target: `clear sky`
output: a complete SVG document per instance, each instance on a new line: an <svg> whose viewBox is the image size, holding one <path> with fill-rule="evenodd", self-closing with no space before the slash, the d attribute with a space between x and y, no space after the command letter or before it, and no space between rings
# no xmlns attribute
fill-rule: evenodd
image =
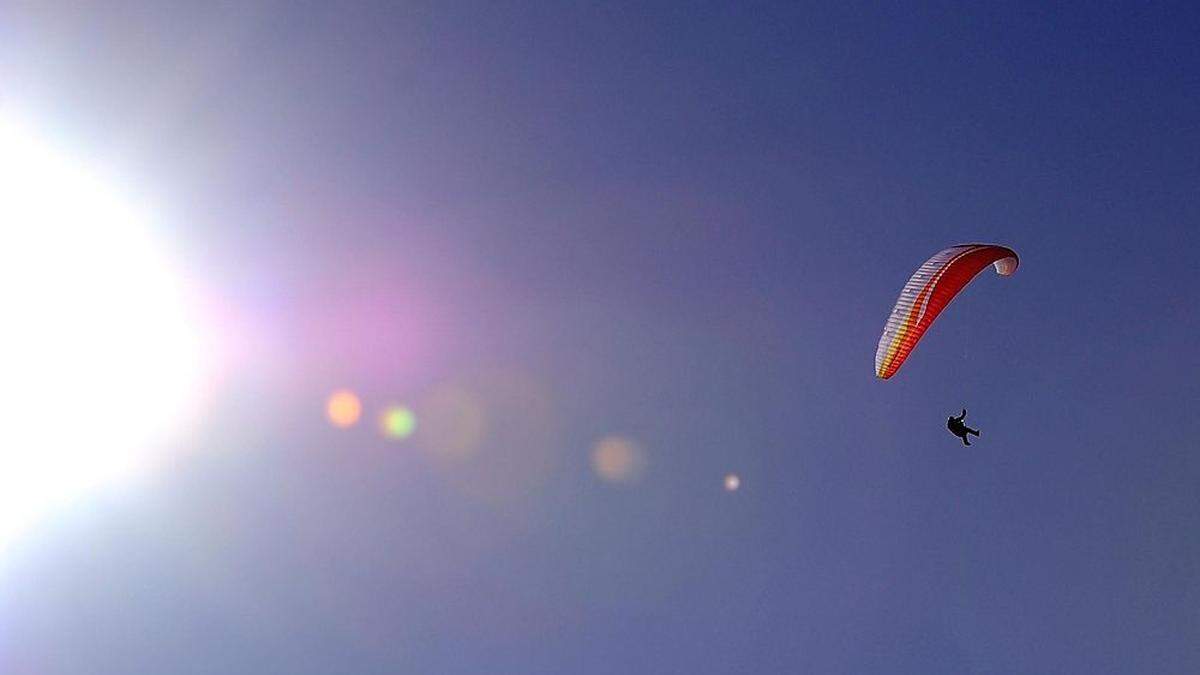
<svg viewBox="0 0 1200 675"><path fill-rule="evenodd" d="M7 673L1200 673L1200 280L1200 12L1194 3L838 3L438 2L13 3L0 10L0 100L85 154L109 158L175 214L162 228L215 323L225 362L202 423L178 441L186 452L143 485L94 497L43 521L0 564L0 669ZM949 244L999 242L1021 253L1021 269L1010 279L985 272L952 304L892 381L873 377L875 346L896 293L922 260ZM611 435L627 440L643 467L626 482L603 481L591 466L592 447ZM342 387L362 397L363 421L343 430L325 420L326 396ZM399 442L380 436L373 417L392 401L415 411L417 431ZM962 406L983 436L966 449L943 426ZM729 472L741 477L736 493L721 488Z"/></svg>

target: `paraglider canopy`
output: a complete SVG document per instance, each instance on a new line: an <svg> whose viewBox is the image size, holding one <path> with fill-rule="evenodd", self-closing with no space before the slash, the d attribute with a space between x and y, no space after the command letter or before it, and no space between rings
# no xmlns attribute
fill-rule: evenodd
<svg viewBox="0 0 1200 675"><path fill-rule="evenodd" d="M896 373L936 318L957 294L981 271L991 264L1001 276L1013 275L1019 264L1018 256L1011 248L993 244L964 244L947 248L935 254L922 264L906 283L887 320L877 348L875 366L877 378L888 379Z"/></svg>

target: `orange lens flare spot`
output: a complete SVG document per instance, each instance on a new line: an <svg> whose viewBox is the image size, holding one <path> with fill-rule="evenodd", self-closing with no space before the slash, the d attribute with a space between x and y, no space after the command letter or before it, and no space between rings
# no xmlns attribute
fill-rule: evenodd
<svg viewBox="0 0 1200 675"><path fill-rule="evenodd" d="M591 456L592 468L601 479L614 483L632 483L640 478L645 469L646 461L643 451L634 441L618 436L610 436L602 439L594 446Z"/></svg>
<svg viewBox="0 0 1200 675"><path fill-rule="evenodd" d="M357 395L350 391L345 389L336 391L328 397L326 408L326 413L330 423L339 428L349 428L358 422L362 413L362 404Z"/></svg>

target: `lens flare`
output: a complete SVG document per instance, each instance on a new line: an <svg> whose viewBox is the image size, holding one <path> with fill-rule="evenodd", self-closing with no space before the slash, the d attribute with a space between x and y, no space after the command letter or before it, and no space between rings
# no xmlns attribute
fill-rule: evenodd
<svg viewBox="0 0 1200 675"><path fill-rule="evenodd" d="M397 405L387 407L380 417L379 423L381 432L388 438L399 440L407 438L415 431L417 423L416 416L409 408Z"/></svg>
<svg viewBox="0 0 1200 675"><path fill-rule="evenodd" d="M561 457L559 421L555 413L554 396L537 378L518 370L490 370L463 375L438 386L415 408L420 430L413 437L416 449L463 495L515 512L531 507L540 488L551 476Z"/></svg>
<svg viewBox="0 0 1200 675"><path fill-rule="evenodd" d="M591 464L593 469L602 480L613 483L632 483L640 479L645 469L646 460L643 452L639 445L629 439L619 436L608 436L597 442L591 453Z"/></svg>
<svg viewBox="0 0 1200 675"><path fill-rule="evenodd" d="M452 385L440 385L422 403L420 407L422 430L419 436L421 444L428 453L440 461L451 463L463 463L475 454L482 440L487 425L482 404L478 397L463 387Z"/></svg>
<svg viewBox="0 0 1200 675"><path fill-rule="evenodd" d="M331 394L327 401L326 408L326 413L330 423L339 428L348 428L354 425L359 421L362 411L361 401L355 393L345 389L341 389Z"/></svg>

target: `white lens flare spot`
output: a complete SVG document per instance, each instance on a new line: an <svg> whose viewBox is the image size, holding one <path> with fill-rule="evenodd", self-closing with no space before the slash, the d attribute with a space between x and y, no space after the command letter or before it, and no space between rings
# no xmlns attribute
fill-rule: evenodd
<svg viewBox="0 0 1200 675"><path fill-rule="evenodd" d="M724 489L728 492L735 492L741 487L741 479L737 474L729 473L724 478Z"/></svg>
<svg viewBox="0 0 1200 675"><path fill-rule="evenodd" d="M613 483L633 483L640 479L645 469L646 461L643 451L638 444L629 439L619 436L609 436L600 440L594 447L591 454L591 462L593 469L602 480Z"/></svg>
<svg viewBox="0 0 1200 675"><path fill-rule="evenodd" d="M0 120L0 304L4 314L0 340L0 549L45 512L111 481L132 478L151 467L196 410L202 370L200 343L187 311L182 288L153 236L145 209L66 156L41 143L25 129Z"/></svg>

